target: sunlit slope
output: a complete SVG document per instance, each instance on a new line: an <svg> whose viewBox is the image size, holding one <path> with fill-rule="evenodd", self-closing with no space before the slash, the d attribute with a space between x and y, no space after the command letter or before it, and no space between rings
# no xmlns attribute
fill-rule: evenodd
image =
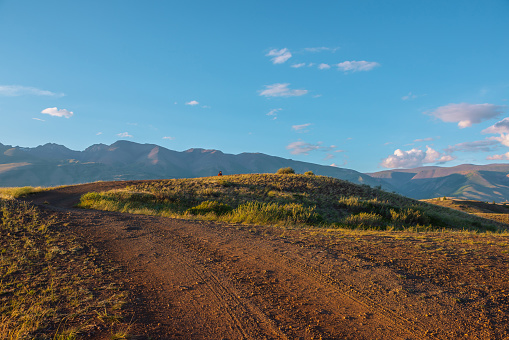
<svg viewBox="0 0 509 340"><path fill-rule="evenodd" d="M498 230L496 223L446 208L438 207L365 185L359 185L345 181L323 176L286 174L254 174L248 175L217 176L201 178L149 181L128 187L124 190L101 193L88 193L81 198L81 207L134 213L153 214L181 218L193 218L242 223L279 225L291 225L372 229L408 229L425 230L447 228L481 230Z"/></svg>

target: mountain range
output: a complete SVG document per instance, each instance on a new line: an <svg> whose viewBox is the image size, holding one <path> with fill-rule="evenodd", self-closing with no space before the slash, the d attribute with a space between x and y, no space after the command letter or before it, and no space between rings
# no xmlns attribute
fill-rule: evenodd
<svg viewBox="0 0 509 340"><path fill-rule="evenodd" d="M394 188L396 192L400 193L405 196L417 199L423 199L439 197L452 197L457 198L493 202L504 202L509 200L509 164L500 164L480 165L465 164L452 167L443 167L433 166L421 167L410 169L401 169L389 170L368 174L374 178L381 179Z"/></svg>
<svg viewBox="0 0 509 340"><path fill-rule="evenodd" d="M110 145L95 144L82 151L73 151L64 146L51 143L33 148L16 147L0 144L0 186L51 186L82 183L102 180L163 179L200 177L217 175L220 170L224 175L250 173L273 173L284 167L291 167L298 173L310 171L316 174L338 178L360 184L385 186L388 190L393 188L382 180L352 170L303 162L257 153L226 154L218 150L194 149L178 152L153 144L142 144L121 140Z"/></svg>
<svg viewBox="0 0 509 340"><path fill-rule="evenodd" d="M210 150L195 148L180 152L171 150L154 144L143 144L122 140L109 145L95 144L82 151L71 150L62 145L50 143L32 148L27 148L0 144L0 187L19 186L51 186L83 183L101 180L163 179L214 176L221 170L224 174L263 173L273 173L284 167L291 167L298 173L310 171L316 174L347 180L354 183L381 187L386 190L396 192L411 198L422 199L446 196L474 200L504 202L509 200L509 164L474 165L466 164L453 167L444 167L432 166L409 169L395 169L366 174L353 170L330 166L325 166L257 153L226 154L218 150Z"/></svg>

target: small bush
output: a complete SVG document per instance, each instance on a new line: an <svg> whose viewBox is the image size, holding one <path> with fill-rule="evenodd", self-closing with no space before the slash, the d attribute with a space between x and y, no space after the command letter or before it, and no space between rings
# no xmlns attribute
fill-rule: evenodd
<svg viewBox="0 0 509 340"><path fill-rule="evenodd" d="M309 224L320 223L324 220L320 215L315 212L315 207L305 207L300 204L293 203L287 204L253 202L247 202L234 210L228 215L226 217L229 222L238 222L260 224L266 223L283 224Z"/></svg>
<svg viewBox="0 0 509 340"><path fill-rule="evenodd" d="M376 229L380 228L384 225L382 216L375 213L371 213L361 212L361 213L354 215L349 216L344 219L344 223L348 226L352 227L369 228L376 228Z"/></svg>
<svg viewBox="0 0 509 340"><path fill-rule="evenodd" d="M312 176L316 175L311 171L306 171L304 174L305 175Z"/></svg>
<svg viewBox="0 0 509 340"><path fill-rule="evenodd" d="M204 201L198 205L187 210L190 214L195 215L204 215L209 213L213 213L219 216L229 213L233 210L229 205L217 202L218 201Z"/></svg>
<svg viewBox="0 0 509 340"><path fill-rule="evenodd" d="M294 169L290 167L285 167L287 168L281 168L275 173L280 174L295 174L295 170Z"/></svg>

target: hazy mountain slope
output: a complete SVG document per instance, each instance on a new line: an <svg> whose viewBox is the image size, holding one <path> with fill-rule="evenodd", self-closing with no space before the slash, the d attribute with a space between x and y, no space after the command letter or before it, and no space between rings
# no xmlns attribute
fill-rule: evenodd
<svg viewBox="0 0 509 340"><path fill-rule="evenodd" d="M380 180L352 170L301 162L258 153L226 154L217 150L191 149L181 152L170 150L154 144L142 144L126 141L118 141L110 145L99 144L93 145L82 151L74 151L60 145L50 143L34 148L13 147L0 144L0 181L0 186L49 186L82 183L100 180L137 179L157 179L214 176L221 170L225 174L262 173L272 173L283 167L292 167L299 173L311 171L318 175L323 175L374 186L383 185L388 190L394 190L392 186Z"/></svg>
<svg viewBox="0 0 509 340"><path fill-rule="evenodd" d="M390 170L368 174L373 177L381 179L392 185L400 193L413 198L420 199L439 197L443 196L486 201L492 201L501 202L509 200L509 164L473 165L467 164L448 168L440 167L424 167L412 169L404 169Z"/></svg>

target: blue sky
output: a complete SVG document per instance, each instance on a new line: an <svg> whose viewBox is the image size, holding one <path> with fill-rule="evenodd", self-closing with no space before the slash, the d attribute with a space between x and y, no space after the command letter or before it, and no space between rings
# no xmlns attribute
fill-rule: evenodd
<svg viewBox="0 0 509 340"><path fill-rule="evenodd" d="M95 143L110 144L120 139L160 145L178 151L196 147L221 150L226 153L257 152L315 163L349 168L364 172L380 171L389 168L435 165L451 166L466 163L485 164L509 160L509 86L509 0L455 1L141 1L0 1L0 143L30 147L52 142L80 151Z"/></svg>

